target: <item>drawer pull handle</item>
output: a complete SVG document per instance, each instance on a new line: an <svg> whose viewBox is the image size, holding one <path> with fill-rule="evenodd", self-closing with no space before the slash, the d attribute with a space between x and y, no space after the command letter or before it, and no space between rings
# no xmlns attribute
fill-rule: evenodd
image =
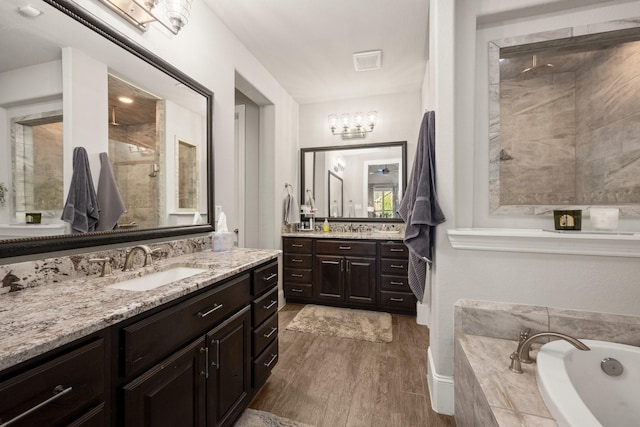
<svg viewBox="0 0 640 427"><path fill-rule="evenodd" d="M201 372L202 373L200 374L205 376L205 380L209 378L209 348L207 347L202 347L204 348L200 348L200 353L204 352L205 354L205 370Z"/></svg>
<svg viewBox="0 0 640 427"><path fill-rule="evenodd" d="M390 284L392 285L396 285L401 286L399 285L404 285L404 282L391 281Z"/></svg>
<svg viewBox="0 0 640 427"><path fill-rule="evenodd" d="M272 300L270 304L268 306L264 306L262 307L266 310L272 309L271 308L278 303L278 301L276 300Z"/></svg>
<svg viewBox="0 0 640 427"><path fill-rule="evenodd" d="M291 275L292 277L301 278L304 276L301 274L292 273Z"/></svg>
<svg viewBox="0 0 640 427"><path fill-rule="evenodd" d="M390 248L390 252L404 252L404 249L398 248Z"/></svg>
<svg viewBox="0 0 640 427"><path fill-rule="evenodd" d="M291 292L302 293L303 293L303 290L301 289L293 288L292 287Z"/></svg>
<svg viewBox="0 0 640 427"><path fill-rule="evenodd" d="M403 269L404 269L404 265L391 264L390 267L390 268Z"/></svg>
<svg viewBox="0 0 640 427"><path fill-rule="evenodd" d="M263 276L263 280L265 281L269 281L274 278L277 277L277 273L272 273L271 275L267 276Z"/></svg>
<svg viewBox="0 0 640 427"><path fill-rule="evenodd" d="M292 262L298 263L302 263L303 261L303 259L292 258L291 261Z"/></svg>
<svg viewBox="0 0 640 427"><path fill-rule="evenodd" d="M278 356L279 355L275 354L270 355L272 356L269 362L265 363L264 364L265 367L270 368L272 363L276 360Z"/></svg>
<svg viewBox="0 0 640 427"><path fill-rule="evenodd" d="M72 387L65 388L61 385L57 385L53 390L53 396L47 399L33 407L18 415L12 419L0 425L0 427L5 427L11 425L36 411L44 406L65 395L72 391Z"/></svg>
<svg viewBox="0 0 640 427"><path fill-rule="evenodd" d="M223 304L219 304L215 303L212 309L209 310L205 312L204 313L200 312L197 313L198 317L203 318L222 308L223 306Z"/></svg>
<svg viewBox="0 0 640 427"><path fill-rule="evenodd" d="M351 247L349 246L341 246L340 245L339 250L351 250Z"/></svg>
<svg viewBox="0 0 640 427"><path fill-rule="evenodd" d="M391 297L390 300L396 302L404 302L404 298L397 298Z"/></svg>
<svg viewBox="0 0 640 427"><path fill-rule="evenodd" d="M301 248L303 247L303 244L291 244L292 247Z"/></svg>
<svg viewBox="0 0 640 427"><path fill-rule="evenodd" d="M277 327L273 327L269 333L268 334L264 334L265 339L266 338L270 338L276 331L277 333L278 328Z"/></svg>

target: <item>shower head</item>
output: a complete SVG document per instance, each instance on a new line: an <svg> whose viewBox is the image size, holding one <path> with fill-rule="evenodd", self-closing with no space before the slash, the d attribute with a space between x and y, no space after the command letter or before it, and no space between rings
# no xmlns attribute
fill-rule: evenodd
<svg viewBox="0 0 640 427"><path fill-rule="evenodd" d="M545 64L538 65L537 60L537 55L534 54L532 57L532 66L527 68L520 72L516 78L519 80L526 80L538 77L546 73L551 71L554 67L554 65L549 63Z"/></svg>
<svg viewBox="0 0 640 427"><path fill-rule="evenodd" d="M113 126L119 126L120 124L116 122L115 106L112 107L112 112L111 116L112 116L111 120L109 124Z"/></svg>

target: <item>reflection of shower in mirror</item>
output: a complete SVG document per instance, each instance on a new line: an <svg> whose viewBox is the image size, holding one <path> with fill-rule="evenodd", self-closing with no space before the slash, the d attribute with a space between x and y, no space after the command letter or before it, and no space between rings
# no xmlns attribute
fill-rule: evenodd
<svg viewBox="0 0 640 427"><path fill-rule="evenodd" d="M159 165L155 163L153 165L152 163L151 174L150 172L148 176L151 177L157 177L160 170Z"/></svg>

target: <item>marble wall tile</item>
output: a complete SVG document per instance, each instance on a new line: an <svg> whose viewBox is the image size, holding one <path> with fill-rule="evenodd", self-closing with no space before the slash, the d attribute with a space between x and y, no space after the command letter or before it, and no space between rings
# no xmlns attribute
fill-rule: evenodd
<svg viewBox="0 0 640 427"><path fill-rule="evenodd" d="M612 314L592 312L583 312L568 310L564 310L549 308L549 314L550 330L565 333L578 338L591 339L615 342L637 346L640 346L640 317Z"/></svg>
<svg viewBox="0 0 640 427"><path fill-rule="evenodd" d="M486 336L505 339L517 340L521 330L530 329L533 333L548 330L548 312L546 308L537 306L506 304L494 302L462 300L457 303L461 308L461 324L456 326L456 330L468 334Z"/></svg>
<svg viewBox="0 0 640 427"><path fill-rule="evenodd" d="M454 349L454 359L455 365L454 370L455 374L454 391L455 419L457 427L474 426L474 412L476 383L475 376L471 368L464 352L461 348L458 339L456 339Z"/></svg>

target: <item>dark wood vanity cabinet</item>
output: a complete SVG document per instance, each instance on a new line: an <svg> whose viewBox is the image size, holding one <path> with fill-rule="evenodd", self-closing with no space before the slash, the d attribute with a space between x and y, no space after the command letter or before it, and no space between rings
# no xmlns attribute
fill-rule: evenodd
<svg viewBox="0 0 640 427"><path fill-rule="evenodd" d="M98 337L82 344L77 348L64 351L60 354L55 355L47 361L0 382L0 425L23 426L107 426L108 416L106 386L108 385L105 338Z"/></svg>
<svg viewBox="0 0 640 427"><path fill-rule="evenodd" d="M286 299L291 302L316 303L358 308L367 308L409 313L416 313L416 300L408 287L407 275L408 271L408 248L400 241L383 241L311 238L299 237L283 237L284 281L283 285Z"/></svg>
<svg viewBox="0 0 640 427"><path fill-rule="evenodd" d="M264 286L258 286L259 292L255 295L252 304L252 318L253 336L252 340L253 372L252 382L253 390L257 391L266 381L278 360L278 292L277 283L278 263L274 262L263 269L255 269L254 274L254 282L259 283L269 278L276 279Z"/></svg>

